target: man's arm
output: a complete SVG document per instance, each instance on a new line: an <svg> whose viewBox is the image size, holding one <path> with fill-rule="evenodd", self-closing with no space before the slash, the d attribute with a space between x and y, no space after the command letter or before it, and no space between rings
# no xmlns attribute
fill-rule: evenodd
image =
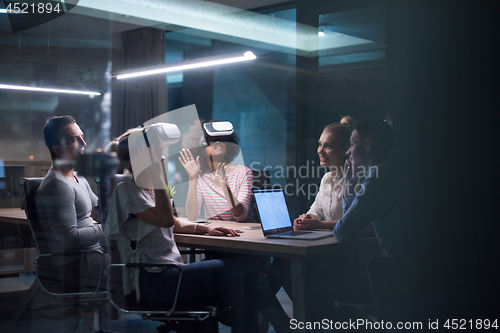
<svg viewBox="0 0 500 333"><path fill-rule="evenodd" d="M89 224L85 227L77 228L77 217L75 192L65 183L56 180L45 188L44 192L37 195L44 204L47 221L51 228L54 235L59 242L63 244L65 250L79 249L81 245L89 245L96 244L103 236L101 226L92 224L92 220L89 216Z"/></svg>
<svg viewBox="0 0 500 333"><path fill-rule="evenodd" d="M377 177L369 177L361 184L361 188L354 196L348 197L343 199L344 212L344 216L338 221L333 230L334 236L340 241L345 241L354 239L360 236L364 228L369 224L379 219L382 213L391 203L391 188L385 179Z"/></svg>

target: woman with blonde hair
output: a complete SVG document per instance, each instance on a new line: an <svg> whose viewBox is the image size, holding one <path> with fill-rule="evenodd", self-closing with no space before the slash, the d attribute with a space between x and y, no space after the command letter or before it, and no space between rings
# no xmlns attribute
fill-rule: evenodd
<svg viewBox="0 0 500 333"><path fill-rule="evenodd" d="M305 229L333 229L338 220L342 217L342 201L344 181L343 179L344 175L343 170L346 159L346 152L349 147L349 142L352 131L351 126L353 122L352 117L346 116L338 123L333 123L325 127L320 137L317 152L319 156L321 166L328 167L330 171L325 174L321 180L320 189L315 199L308 212L299 216L294 221L294 227L296 230Z"/></svg>

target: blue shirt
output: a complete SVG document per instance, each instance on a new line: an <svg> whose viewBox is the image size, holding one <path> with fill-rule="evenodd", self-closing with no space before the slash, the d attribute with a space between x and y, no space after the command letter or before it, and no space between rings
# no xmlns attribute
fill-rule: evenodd
<svg viewBox="0 0 500 333"><path fill-rule="evenodd" d="M354 195L343 199L343 207L344 215L337 223L333 229L333 233L336 239L340 241L346 241L354 239L360 236L364 228L371 223L375 231L380 246L389 254L395 254L402 239L400 236L400 226L396 217L394 208L396 196L396 179L393 166L387 163L383 163L371 167L366 178L361 185L361 189Z"/></svg>

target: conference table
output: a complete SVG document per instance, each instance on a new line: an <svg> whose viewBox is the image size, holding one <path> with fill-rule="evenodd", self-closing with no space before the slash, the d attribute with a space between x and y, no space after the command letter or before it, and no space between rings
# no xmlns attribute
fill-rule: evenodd
<svg viewBox="0 0 500 333"><path fill-rule="evenodd" d="M9 244L2 244L2 248L0 251L0 276L31 272L35 270L34 260L37 254L37 250L32 240L31 232L24 211L19 208L4 208L0 210L0 235L2 235L2 242L5 242L6 236L12 236L7 238L13 241ZM22 247L19 247L21 242Z"/></svg>
<svg viewBox="0 0 500 333"><path fill-rule="evenodd" d="M306 282L308 278L308 273L306 269L306 263L317 258L321 255L334 253L343 257L350 262L358 264L364 253L372 253L378 245L376 238L364 238L352 242L342 243L331 237L315 240L283 239L275 239L265 238L259 223L242 223L223 221L211 221L211 226L222 226L242 231L239 237L217 237L205 235L185 234L175 234L175 239L178 246L242 254L271 256L290 260L292 290L293 296L293 317L299 322L304 322L308 316L308 311L306 307L308 294L306 288Z"/></svg>
<svg viewBox="0 0 500 333"><path fill-rule="evenodd" d="M364 238L352 242L342 243L331 237L315 240L283 239L275 239L265 238L259 223L243 223L223 221L211 221L211 226L222 226L242 231L239 237L222 236L218 237L194 234L175 234L176 245L192 248L251 255L261 255L289 259L291 271L291 279L293 298L293 317L299 322L304 322L308 316L308 311L306 307L308 294L306 288L306 282L308 278L308 273L306 269L306 263L317 258L322 255L334 254L339 255L351 262L356 263L360 261L360 254L372 252L378 245L375 238ZM27 220L23 210L17 209L0 209L0 222L27 226Z"/></svg>

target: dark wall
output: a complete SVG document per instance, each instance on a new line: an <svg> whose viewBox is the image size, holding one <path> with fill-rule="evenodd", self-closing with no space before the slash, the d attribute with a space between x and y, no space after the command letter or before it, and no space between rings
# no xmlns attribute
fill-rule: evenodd
<svg viewBox="0 0 500 333"><path fill-rule="evenodd" d="M344 10L367 5L384 4L386 12L386 58L384 67L354 70L324 74L319 77L304 73L297 72L297 87L296 166L315 154L310 148L318 136L318 124L336 119L341 115L349 113L360 118L368 116L387 117L393 124L397 139L394 157L403 176L400 196L403 212L401 222L407 225L414 247L414 253L425 277L420 318L494 318L492 312L499 307L498 245L499 219L496 170L498 109L498 49L495 45L499 28L500 3L493 1L447 1L390 0L386 1L333 1L314 5L307 1L297 1L297 21L314 26L318 14ZM317 70L317 60L297 57L297 68ZM304 199L298 199L301 207L305 205Z"/></svg>
<svg viewBox="0 0 500 333"><path fill-rule="evenodd" d="M394 116L394 127L398 135L396 156L406 175L404 192L408 221L422 232L416 235L421 245L414 250L430 253L427 267L430 287L429 314L439 314L444 318L461 314L471 318L484 318L498 307L498 282L498 255L498 243L495 238L498 231L495 190L491 168L496 150L494 142L498 84L493 70L497 65L498 54L491 46L498 28L499 4L492 1L388 1L388 27L387 42L390 46L387 57L388 71L388 111Z"/></svg>

